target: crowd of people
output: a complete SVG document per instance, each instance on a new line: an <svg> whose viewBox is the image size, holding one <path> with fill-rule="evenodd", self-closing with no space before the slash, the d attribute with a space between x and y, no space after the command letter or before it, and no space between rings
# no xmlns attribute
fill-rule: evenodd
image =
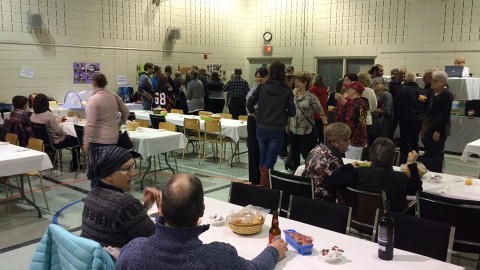
<svg viewBox="0 0 480 270"><path fill-rule="evenodd" d="M269 170L274 168L278 156L285 156L285 168L294 172L301 163L301 157L306 161L303 176L313 179L316 199L336 202L335 194L338 189L350 187L377 192L384 191L391 202L392 211L405 212L406 196L422 190L416 161L419 151L418 140L422 140L426 157L442 159L446 139L449 134L450 112L453 98L448 86L446 72L434 69L426 70L422 78L426 87L420 88L416 82L416 74L407 72L405 68L392 69L390 78L385 78L383 65L377 64L367 71L356 74L349 73L337 82L337 89L330 91L322 75L303 72L294 74L294 68L277 61L268 68L262 67L255 71L255 84L250 88L246 80L242 78L242 70L237 68L225 85L216 71L208 75L204 69L193 66L184 79L180 73L173 74L171 66L166 66L164 74L159 66L147 62L138 79L138 90L134 97L147 110L157 107L180 108L187 114L196 114L203 110L219 113L227 106L234 119L247 114L249 178L252 183L265 187L269 186ZM126 122L129 112L120 97L106 90L107 78L98 72L92 79L93 93L87 105L83 145L78 145L78 139L65 133L59 123L63 121L54 115L49 108L48 98L42 94L36 95L33 101L33 113L27 112L27 97L17 96L13 97L14 110L5 126L11 131L19 134L20 145L25 146L32 133L30 122L44 124L49 130L52 143L59 147L70 147L72 151L71 170L78 170L80 146L88 156L88 177L92 182L92 189L84 200L81 235L107 246L123 248L117 263L117 269L149 269L158 268L175 269L177 261L187 262L193 268L210 268L227 263L233 269L273 269L278 261L285 257L286 243L281 240L274 241L252 260L246 260L238 256L233 246L218 242L203 244L198 238L200 234L209 229L208 225L196 225L204 213L203 188L200 180L192 175L176 175L170 178L161 191L146 187L142 203L129 194L132 178L135 174L133 158L129 151L117 146L120 125ZM393 171L395 146L394 135L398 125L400 132L400 154L405 156L410 175ZM356 161L344 165L343 157L359 161L366 148L372 165L364 168ZM160 216L153 224L146 212L156 202ZM288 154L284 155L287 144L289 148Z"/></svg>

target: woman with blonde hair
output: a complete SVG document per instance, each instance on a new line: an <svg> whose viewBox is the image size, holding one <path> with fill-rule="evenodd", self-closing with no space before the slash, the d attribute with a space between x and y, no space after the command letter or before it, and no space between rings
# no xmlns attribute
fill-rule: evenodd
<svg viewBox="0 0 480 270"><path fill-rule="evenodd" d="M289 126L290 132L290 143L291 147L288 159L285 163L285 168L294 171L300 164L300 153L305 160L309 153L315 146L317 142L317 138L315 125L313 117L313 111L316 111L320 116L324 125L328 124L325 114L318 98L313 94L306 90L309 89L312 78L311 73L303 72L296 75L295 81L294 100L296 111L296 115L290 118L290 122Z"/></svg>
<svg viewBox="0 0 480 270"><path fill-rule="evenodd" d="M371 83L371 78L368 72L361 72L357 74L358 76L359 82L361 82L365 89L361 96L365 97L368 100L369 108L367 111L366 122L368 137L368 143L369 145L374 142L372 141L374 140L370 140L370 131L372 124L372 112L377 106L377 100L375 91L371 88L370 89Z"/></svg>

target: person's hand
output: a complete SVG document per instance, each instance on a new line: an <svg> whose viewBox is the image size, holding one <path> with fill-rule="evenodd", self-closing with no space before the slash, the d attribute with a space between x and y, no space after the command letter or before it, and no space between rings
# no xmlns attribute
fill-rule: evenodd
<svg viewBox="0 0 480 270"><path fill-rule="evenodd" d="M416 162L418 155L418 153L414 150L412 150L412 151L408 153L407 161L406 164L408 165Z"/></svg>
<svg viewBox="0 0 480 270"><path fill-rule="evenodd" d="M343 99L343 96L341 94L337 93L335 93L335 100L337 100L338 101Z"/></svg>
<svg viewBox="0 0 480 270"><path fill-rule="evenodd" d="M268 245L276 248L279 254L279 261L286 257L285 253L288 249L287 244L283 239L278 239L274 241Z"/></svg>
<svg viewBox="0 0 480 270"><path fill-rule="evenodd" d="M360 167L360 163L358 161L354 161L351 163L354 168L356 168Z"/></svg>
<svg viewBox="0 0 480 270"><path fill-rule="evenodd" d="M432 136L433 141L437 142L440 141L440 133L436 131L435 131Z"/></svg>
<svg viewBox="0 0 480 270"><path fill-rule="evenodd" d="M160 191L153 187L147 187L144 189L144 193L143 202L146 209L147 209L151 208L154 202L158 205L156 206L159 207L162 196Z"/></svg>

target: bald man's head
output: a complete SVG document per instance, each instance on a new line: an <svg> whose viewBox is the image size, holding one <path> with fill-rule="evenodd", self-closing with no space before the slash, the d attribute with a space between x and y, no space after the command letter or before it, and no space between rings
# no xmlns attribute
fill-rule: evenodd
<svg viewBox="0 0 480 270"><path fill-rule="evenodd" d="M165 224L175 227L192 227L197 225L197 221L203 214L204 209L203 188L201 181L196 176L185 174L173 175L165 184L162 193L161 212L165 220Z"/></svg>

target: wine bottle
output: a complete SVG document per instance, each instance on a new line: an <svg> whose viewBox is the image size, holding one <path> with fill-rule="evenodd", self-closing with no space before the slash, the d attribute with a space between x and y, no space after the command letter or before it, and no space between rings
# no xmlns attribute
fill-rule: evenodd
<svg viewBox="0 0 480 270"><path fill-rule="evenodd" d="M278 215L278 211L276 209L273 213L271 229L269 231L269 244L276 240L281 238L281 231L279 227Z"/></svg>
<svg viewBox="0 0 480 270"><path fill-rule="evenodd" d="M378 223L378 257L383 260L392 260L393 258L394 235L395 227L394 221L390 214L390 201L386 199L384 207L384 214L380 219Z"/></svg>

